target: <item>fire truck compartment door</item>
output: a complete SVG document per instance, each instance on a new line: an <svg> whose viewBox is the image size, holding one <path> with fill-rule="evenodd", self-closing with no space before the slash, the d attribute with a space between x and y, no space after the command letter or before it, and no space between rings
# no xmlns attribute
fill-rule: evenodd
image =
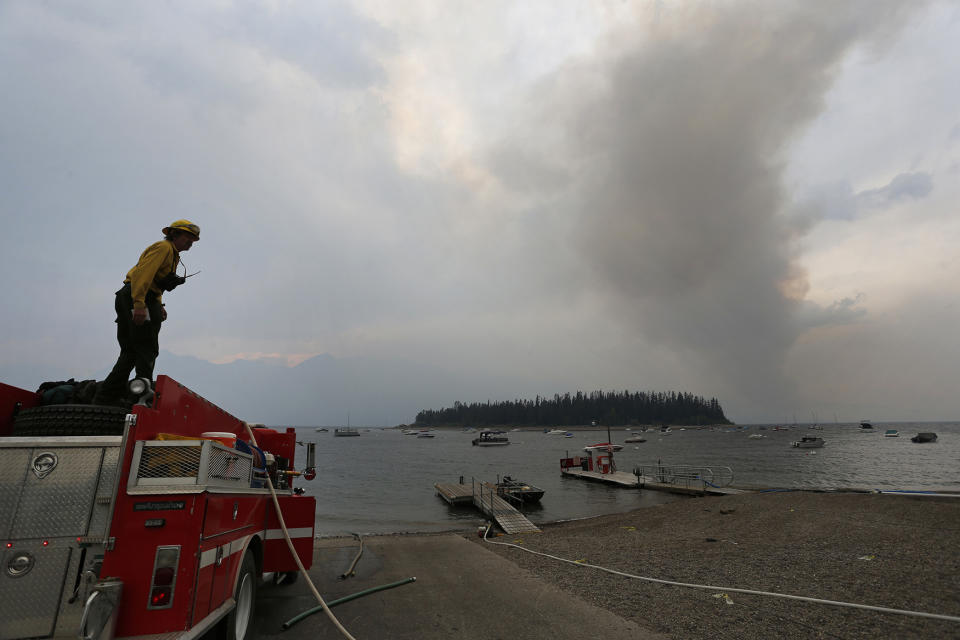
<svg viewBox="0 0 960 640"><path fill-rule="evenodd" d="M45 637L53 633L61 596L61 592L72 549L68 547L43 547L41 543L15 545L8 549L4 549L0 566L0 640Z"/></svg>
<svg viewBox="0 0 960 640"><path fill-rule="evenodd" d="M0 493L19 494L19 500L13 506L13 516L0 533L13 540L83 536L87 534L96 491L99 482L104 451L102 447L34 447L24 460L25 464L19 469L21 473L14 486L6 486L7 477L1 478Z"/></svg>

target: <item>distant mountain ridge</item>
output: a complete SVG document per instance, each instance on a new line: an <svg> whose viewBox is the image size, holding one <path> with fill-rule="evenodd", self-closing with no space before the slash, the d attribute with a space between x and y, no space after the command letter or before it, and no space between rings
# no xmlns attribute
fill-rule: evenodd
<svg viewBox="0 0 960 640"><path fill-rule="evenodd" d="M424 388L424 380L442 379L444 372L408 362L350 358L339 359L324 353L289 368L281 359L239 360L225 364L216 364L194 357L161 352L155 373L169 376L241 419L275 425L306 426L343 424L349 411L353 425L386 426L412 422L427 396L446 401L450 397L435 388Z"/></svg>

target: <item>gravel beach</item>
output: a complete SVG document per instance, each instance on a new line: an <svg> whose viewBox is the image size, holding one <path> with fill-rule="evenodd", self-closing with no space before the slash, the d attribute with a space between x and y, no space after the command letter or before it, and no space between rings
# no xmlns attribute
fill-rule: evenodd
<svg viewBox="0 0 960 640"><path fill-rule="evenodd" d="M746 589L960 617L960 499L853 493L772 492L721 497L693 498L623 514L545 525L542 533L495 537L496 541L636 575L672 581ZM587 601L649 629L676 638L960 638L960 623L713 589L699 589L658 584L564 563L506 546L485 545L536 576ZM476 544L486 544L476 536L470 537Z"/></svg>

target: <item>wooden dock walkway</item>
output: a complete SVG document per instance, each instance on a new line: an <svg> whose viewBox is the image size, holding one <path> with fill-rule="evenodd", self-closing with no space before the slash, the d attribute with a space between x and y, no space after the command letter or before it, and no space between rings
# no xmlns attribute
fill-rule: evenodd
<svg viewBox="0 0 960 640"><path fill-rule="evenodd" d="M476 483L477 490L471 485L455 483L435 483L437 494L450 504L472 504L496 522L503 531L509 534L532 532L538 532L541 530L496 493L494 485L487 483Z"/></svg>
<svg viewBox="0 0 960 640"><path fill-rule="evenodd" d="M436 483L435 487L437 494L450 504L473 504L473 489L471 485L455 483Z"/></svg>

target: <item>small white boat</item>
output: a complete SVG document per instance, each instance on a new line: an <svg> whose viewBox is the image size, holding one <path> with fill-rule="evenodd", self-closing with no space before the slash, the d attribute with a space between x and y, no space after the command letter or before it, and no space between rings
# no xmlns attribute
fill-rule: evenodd
<svg viewBox="0 0 960 640"><path fill-rule="evenodd" d="M417 434L417 438L434 438L435 436L436 435L429 431L422 431L418 433Z"/></svg>
<svg viewBox="0 0 960 640"><path fill-rule="evenodd" d="M568 433L566 430L558 429L552 429L554 430L547 431L546 434L549 435L565 435Z"/></svg>
<svg viewBox="0 0 960 640"><path fill-rule="evenodd" d="M793 442L791 446L798 448L821 448L826 444L822 437L815 436L802 436L801 440Z"/></svg>
<svg viewBox="0 0 960 640"><path fill-rule="evenodd" d="M766 436L762 434L752 434L748 436L748 438L753 439L759 439L766 438Z"/></svg>
<svg viewBox="0 0 960 640"><path fill-rule="evenodd" d="M899 437L899 433L898 430L894 429L887 429L884 434L884 437Z"/></svg>
<svg viewBox="0 0 960 640"><path fill-rule="evenodd" d="M569 438L573 438L574 436L575 435L571 432L566 432L564 435L564 437Z"/></svg>
<svg viewBox="0 0 960 640"><path fill-rule="evenodd" d="M623 445L606 442L604 443L596 443L591 445L585 446L583 450L587 452L602 451L607 451L605 452L614 451L619 451L623 449Z"/></svg>

